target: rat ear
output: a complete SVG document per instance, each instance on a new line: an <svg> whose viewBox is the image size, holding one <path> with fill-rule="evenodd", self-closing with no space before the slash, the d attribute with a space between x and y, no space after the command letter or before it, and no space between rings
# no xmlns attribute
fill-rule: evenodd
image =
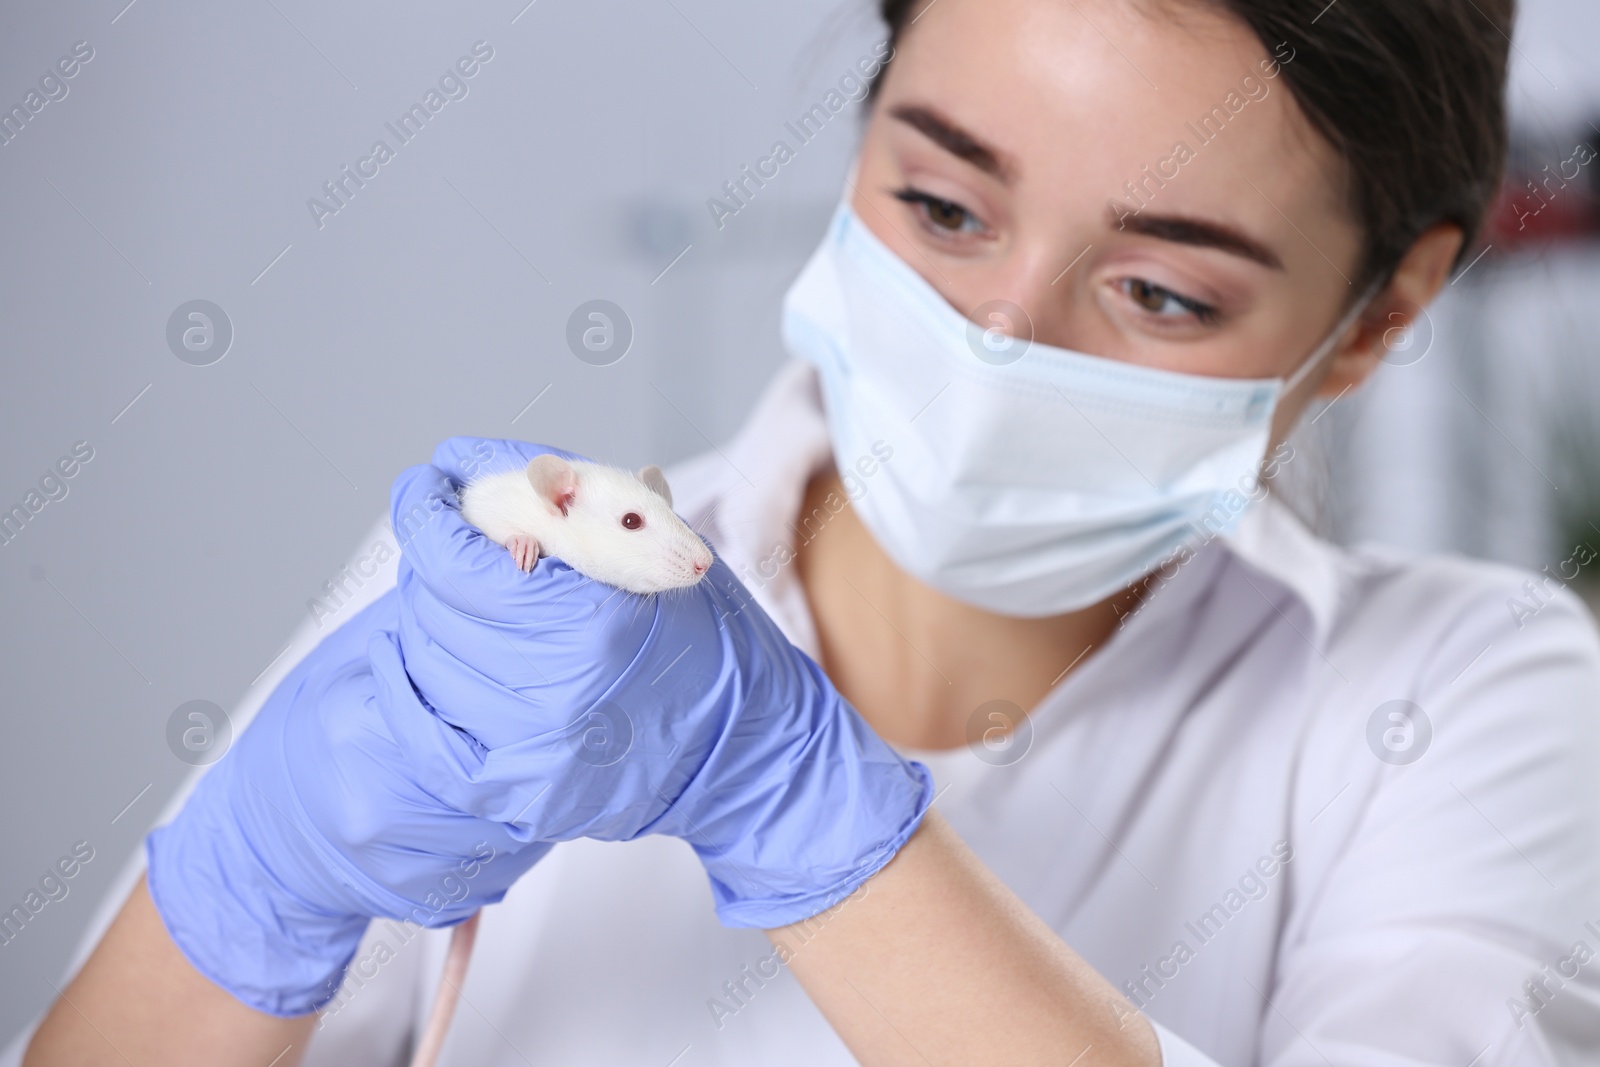
<svg viewBox="0 0 1600 1067"><path fill-rule="evenodd" d="M673 502L670 488L660 467L655 465L650 465L640 469L637 474L638 480L664 500L670 508Z"/></svg>
<svg viewBox="0 0 1600 1067"><path fill-rule="evenodd" d="M556 455L546 453L531 459L526 471L527 479L539 498L566 515L575 496L577 485L577 473L569 463Z"/></svg>

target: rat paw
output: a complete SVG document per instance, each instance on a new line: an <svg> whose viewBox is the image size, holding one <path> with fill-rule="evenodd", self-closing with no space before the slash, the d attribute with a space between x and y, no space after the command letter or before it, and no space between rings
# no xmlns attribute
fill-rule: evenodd
<svg viewBox="0 0 1600 1067"><path fill-rule="evenodd" d="M512 556L518 567L525 573L530 573L540 556L540 544L534 537L522 534L514 534L506 541L505 546Z"/></svg>

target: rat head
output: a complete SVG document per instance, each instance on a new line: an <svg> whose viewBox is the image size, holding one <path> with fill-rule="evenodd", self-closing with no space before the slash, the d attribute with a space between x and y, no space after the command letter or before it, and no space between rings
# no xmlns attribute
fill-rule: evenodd
<svg viewBox="0 0 1600 1067"><path fill-rule="evenodd" d="M545 541L547 551L588 576L634 593L651 593L692 586L708 571L713 561L710 549L672 510L670 489L659 467L647 466L636 474L598 464L571 462L549 453L532 459L527 468L527 480L557 520Z"/></svg>

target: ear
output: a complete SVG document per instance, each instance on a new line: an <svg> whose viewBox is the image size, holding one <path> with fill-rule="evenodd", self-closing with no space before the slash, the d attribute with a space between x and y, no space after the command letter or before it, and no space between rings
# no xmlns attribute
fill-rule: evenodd
<svg viewBox="0 0 1600 1067"><path fill-rule="evenodd" d="M1439 223L1424 232L1403 256L1385 289L1380 292L1337 349L1328 374L1316 391L1319 396L1332 397L1364 382L1377 368L1391 347L1405 342L1413 325L1425 314L1424 309L1442 289L1463 243L1463 231L1453 223Z"/></svg>
<svg viewBox="0 0 1600 1067"><path fill-rule="evenodd" d="M560 510L562 515L566 515L575 495L577 487L577 477L575 469L565 460L553 454L538 455L528 464L526 475L536 494L549 505Z"/></svg>
<svg viewBox="0 0 1600 1067"><path fill-rule="evenodd" d="M662 498L670 508L673 502L670 488L660 467L655 465L650 465L640 469L637 473L638 480Z"/></svg>

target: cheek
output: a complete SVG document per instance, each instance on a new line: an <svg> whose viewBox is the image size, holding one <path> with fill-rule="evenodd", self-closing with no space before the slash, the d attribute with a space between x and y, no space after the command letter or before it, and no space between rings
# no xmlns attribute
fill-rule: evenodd
<svg viewBox="0 0 1600 1067"><path fill-rule="evenodd" d="M651 540L649 550L653 559L668 560L675 559L679 554L677 542L663 534Z"/></svg>

